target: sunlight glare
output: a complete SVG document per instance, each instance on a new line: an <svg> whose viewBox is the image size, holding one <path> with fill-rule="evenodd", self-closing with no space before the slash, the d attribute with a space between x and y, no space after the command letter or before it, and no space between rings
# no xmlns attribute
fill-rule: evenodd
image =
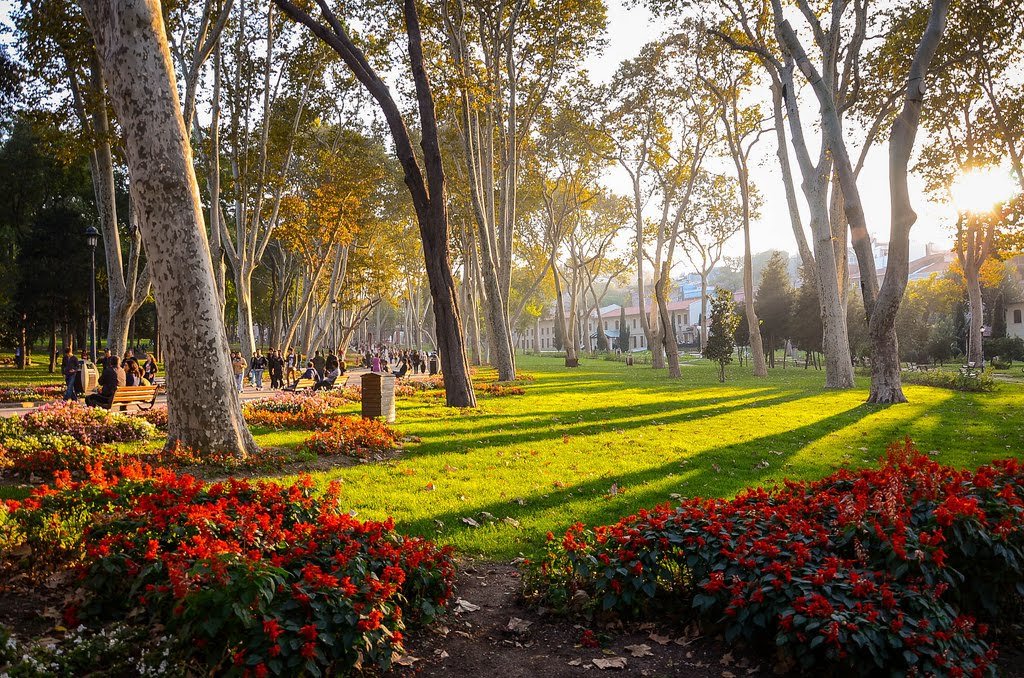
<svg viewBox="0 0 1024 678"><path fill-rule="evenodd" d="M1020 188L1007 169L1000 167L988 167L986 168L972 168L959 175L950 188L954 203L959 211L977 214L989 212L1012 197Z"/></svg>

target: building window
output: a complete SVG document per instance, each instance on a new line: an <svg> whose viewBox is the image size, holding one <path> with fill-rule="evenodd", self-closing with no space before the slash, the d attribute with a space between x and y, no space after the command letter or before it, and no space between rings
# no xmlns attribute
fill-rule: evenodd
<svg viewBox="0 0 1024 678"><path fill-rule="evenodd" d="M632 321L632 325L633 329L636 329L636 319L635 317Z"/></svg>
<svg viewBox="0 0 1024 678"><path fill-rule="evenodd" d="M1014 324L1022 324L1022 313L1021 309L1015 309L1013 312L1013 320Z"/></svg>

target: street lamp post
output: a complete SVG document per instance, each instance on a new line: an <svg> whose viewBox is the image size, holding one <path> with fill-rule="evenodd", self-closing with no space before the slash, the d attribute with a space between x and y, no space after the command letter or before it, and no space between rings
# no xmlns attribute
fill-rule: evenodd
<svg viewBox="0 0 1024 678"><path fill-rule="evenodd" d="M86 243L90 250L91 258L90 301L89 328L91 358L95 364L97 355L96 342L96 311L95 288L95 250L98 242L99 232L95 227L90 225L85 232Z"/></svg>

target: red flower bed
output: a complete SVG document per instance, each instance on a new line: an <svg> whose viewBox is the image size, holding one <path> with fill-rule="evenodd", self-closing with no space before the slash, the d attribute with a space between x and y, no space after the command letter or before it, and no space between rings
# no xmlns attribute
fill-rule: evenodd
<svg viewBox="0 0 1024 678"><path fill-rule="evenodd" d="M514 396L525 395L526 391L522 386L506 385L499 383L488 383L480 386L480 391L489 395L498 397L509 396Z"/></svg>
<svg viewBox="0 0 1024 678"><path fill-rule="evenodd" d="M379 420L348 416L338 416L328 419L329 427L323 430L314 432L303 444L303 449L321 456L344 455L364 459L376 454L386 454L397 446L399 434L387 424Z"/></svg>
<svg viewBox="0 0 1024 678"><path fill-rule="evenodd" d="M57 489L42 488L22 503L8 502L9 516L25 544L33 545L47 538L44 533L61 523L65 535L81 535L83 603L65 610L67 624L102 622L123 618L146 619L180 640L189 655L215 672L246 672L252 675L316 675L344 672L356 666L387 668L401 649L406 622L429 622L443 609L451 594L454 570L450 549L396 533L391 522L364 522L353 519L338 503L339 486L331 485L322 497L315 497L308 477L293 486L235 480L209 485L188 476L136 468L111 477L98 471L88 483L73 483L62 477Z"/></svg>
<svg viewBox="0 0 1024 678"><path fill-rule="evenodd" d="M1006 623L1019 612L1024 585L1024 467L1016 460L1001 461L973 472L940 465L916 452L910 443L894 447L879 470L842 471L815 483L790 483L778 490L749 490L732 500L691 499L676 507L665 505L624 518L618 524L590 529L575 524L559 542L551 537L549 553L532 576L540 594L556 605L566 606L578 589L588 592L595 607L608 613L649 614L691 606L707 621L721 625L728 640L742 638L779 647L804 668L841 664L855 672L875 676L880 670L935 675L992 675L995 650L985 639L988 620Z"/></svg>

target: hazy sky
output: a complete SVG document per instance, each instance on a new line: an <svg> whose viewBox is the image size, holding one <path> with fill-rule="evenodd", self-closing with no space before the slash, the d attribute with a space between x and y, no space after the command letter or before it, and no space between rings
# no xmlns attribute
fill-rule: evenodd
<svg viewBox="0 0 1024 678"><path fill-rule="evenodd" d="M764 200L760 218L751 226L752 247L755 252L771 248L782 249L795 254L796 248L777 162L774 134L765 134L755 149L752 161L752 181L759 189ZM604 53L589 60L587 65L595 79L601 81L608 79L622 60L635 57L643 45L659 35L664 27L643 7L626 8L623 0L606 0L608 7L608 46ZM883 143L872 148L858 182L872 238L887 242L889 231L889 201L887 155L887 145ZM924 243L932 242L952 246L950 226L954 215L950 206L931 204L924 195L922 181L911 175L912 200L920 218L911 233L911 238L922 250ZM817 105L809 91L802 101L805 122L812 120L817 112ZM609 179L610 188L627 195L630 189L623 176ZM742 255L742 240L738 235L726 246L726 255ZM816 132L808 130L808 141L811 145L819 138ZM794 173L799 175L791 151ZM798 188L798 203L803 200ZM811 152L816 156L816 145Z"/></svg>

